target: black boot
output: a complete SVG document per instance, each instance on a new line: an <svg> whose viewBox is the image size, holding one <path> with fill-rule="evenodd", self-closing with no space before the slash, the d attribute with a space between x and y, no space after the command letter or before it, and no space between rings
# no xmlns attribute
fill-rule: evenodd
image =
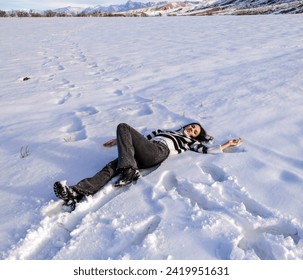
<svg viewBox="0 0 303 280"><path fill-rule="evenodd" d="M65 182L63 181L59 181L54 183L54 192L57 197L65 202L64 205L68 206L73 210L75 209L76 203L80 201L83 197L83 196L84 195L80 194L71 188L67 186Z"/></svg>
<svg viewBox="0 0 303 280"><path fill-rule="evenodd" d="M125 168L124 170L123 168L121 174L119 178L115 184L116 187L121 187L129 184L136 180L140 177L140 173L139 170L131 168Z"/></svg>

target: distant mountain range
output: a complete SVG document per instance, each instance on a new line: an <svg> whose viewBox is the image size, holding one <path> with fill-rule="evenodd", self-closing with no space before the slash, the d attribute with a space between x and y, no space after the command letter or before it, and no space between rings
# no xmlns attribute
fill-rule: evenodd
<svg viewBox="0 0 303 280"><path fill-rule="evenodd" d="M94 7L80 8L70 7L66 7L53 10L53 11L61 13L65 13L73 15L80 14L91 14L100 12L107 13L116 13L128 11L133 10L148 8L154 6L164 4L168 2L150 2L146 3L129 1L124 4L104 6L98 5Z"/></svg>
<svg viewBox="0 0 303 280"><path fill-rule="evenodd" d="M303 1L293 0L201 0L199 1L186 1L170 2L166 1L160 2L150 2L146 3L129 1L127 3L119 5L101 6L89 7L84 9L69 7L53 10L56 12L65 13L69 15L79 15L83 16L100 14L105 13L108 15L125 16L159 16L196 15L204 15L227 14L231 15L260 14L270 14L293 13L303 13Z"/></svg>
<svg viewBox="0 0 303 280"><path fill-rule="evenodd" d="M224 15L241 15L264 14L281 14L288 13L292 14L299 13L303 13L303 0L195 0L192 1L179 1L171 2L167 1L159 2L150 2L146 3L129 1L124 4L104 6L99 5L94 7L81 8L75 7L66 7L58 9L41 12L37 12L30 10L30 12L24 11L17 12L13 11L5 13L3 10L1 16L86 16L188 16L195 16L223 14Z"/></svg>

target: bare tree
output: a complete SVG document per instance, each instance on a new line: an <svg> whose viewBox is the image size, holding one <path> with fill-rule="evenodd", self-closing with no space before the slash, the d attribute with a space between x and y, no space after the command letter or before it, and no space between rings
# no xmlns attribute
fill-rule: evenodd
<svg viewBox="0 0 303 280"><path fill-rule="evenodd" d="M16 12L17 17L29 17L29 13L26 11L24 11L20 10Z"/></svg>
<svg viewBox="0 0 303 280"><path fill-rule="evenodd" d="M41 17L43 16L39 13L34 11L35 10L30 10L29 13L31 17Z"/></svg>
<svg viewBox="0 0 303 280"><path fill-rule="evenodd" d="M55 12L51 10L47 10L46 12L45 10L45 16L48 17L55 17L56 16L56 12Z"/></svg>
<svg viewBox="0 0 303 280"><path fill-rule="evenodd" d="M6 11L0 10L0 17L6 17L7 16Z"/></svg>

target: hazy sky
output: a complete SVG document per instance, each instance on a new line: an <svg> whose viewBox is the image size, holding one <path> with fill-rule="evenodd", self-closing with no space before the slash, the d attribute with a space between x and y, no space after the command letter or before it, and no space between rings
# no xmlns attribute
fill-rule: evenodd
<svg viewBox="0 0 303 280"><path fill-rule="evenodd" d="M76 7L84 7L101 5L103 6L107 6L111 4L122 4L127 2L129 0L62 0L64 1L56 0L19 0L0 0L0 9L4 10L21 9L33 9L42 10L60 8L69 6ZM144 0L133 0L131 1L146 2L156 2L158 1Z"/></svg>

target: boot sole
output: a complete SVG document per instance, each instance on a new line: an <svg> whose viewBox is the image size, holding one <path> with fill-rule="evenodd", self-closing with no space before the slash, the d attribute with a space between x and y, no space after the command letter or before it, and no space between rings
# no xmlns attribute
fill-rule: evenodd
<svg viewBox="0 0 303 280"><path fill-rule="evenodd" d="M65 200L63 201L69 200L68 194L67 187L61 184L61 182L56 182L54 185L54 192L56 196L60 199Z"/></svg>

